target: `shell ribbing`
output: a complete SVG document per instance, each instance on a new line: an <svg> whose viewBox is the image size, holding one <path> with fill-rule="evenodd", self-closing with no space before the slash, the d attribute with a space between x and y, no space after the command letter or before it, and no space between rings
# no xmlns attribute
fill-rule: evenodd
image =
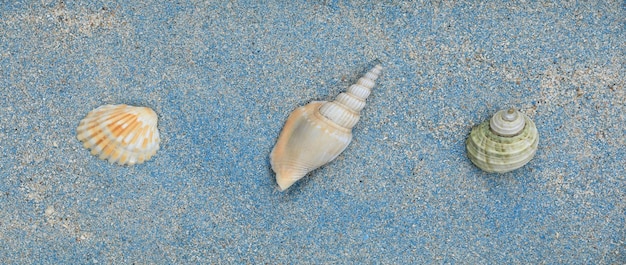
<svg viewBox="0 0 626 265"><path fill-rule="evenodd" d="M356 84L351 85L346 92L339 94L334 101L324 103L320 108L320 113L324 116L342 127L350 129L354 127L358 121L360 112L365 107L365 101L370 94L372 89L375 85L375 81L381 73L382 69L381 65L377 65L358 80Z"/></svg>

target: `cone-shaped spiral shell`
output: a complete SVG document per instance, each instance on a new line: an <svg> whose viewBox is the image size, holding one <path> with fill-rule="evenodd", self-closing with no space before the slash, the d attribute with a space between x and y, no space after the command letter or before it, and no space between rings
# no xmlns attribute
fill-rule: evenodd
<svg viewBox="0 0 626 265"><path fill-rule="evenodd" d="M504 173L514 170L523 166L533 158L537 149L539 136L535 124L525 115L512 108L510 109L497 112L491 119L473 128L466 142L467 154L471 161L478 167L487 172Z"/></svg>
<svg viewBox="0 0 626 265"><path fill-rule="evenodd" d="M160 139L157 124L158 117L152 109L145 107L137 107L125 105L104 105L93 110L81 121L77 129L77 138L83 143L84 147L91 150L91 154L97 156L103 160L107 160L112 163L116 162L121 165L132 165L142 163L148 160L158 151Z"/></svg>
<svg viewBox="0 0 626 265"><path fill-rule="evenodd" d="M284 190L303 177L309 172L333 160L348 146L352 138L352 129L358 121L360 112L365 107L365 102L382 70L381 65L377 65L357 81L357 83L349 87L346 92L339 94L333 102L312 102L295 110L289 116L275 146L270 155L270 159L273 170L276 174L276 180L280 190Z"/></svg>

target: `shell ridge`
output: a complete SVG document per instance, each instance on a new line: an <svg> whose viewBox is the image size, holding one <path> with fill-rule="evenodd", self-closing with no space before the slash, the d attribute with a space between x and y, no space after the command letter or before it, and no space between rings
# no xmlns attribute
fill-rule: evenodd
<svg viewBox="0 0 626 265"><path fill-rule="evenodd" d="M365 101L369 96L371 94L372 88L368 88L364 86L356 84L353 84L346 89L346 92L350 93L354 95L359 98L363 99Z"/></svg>
<svg viewBox="0 0 626 265"><path fill-rule="evenodd" d="M312 113L312 117L316 117L314 118L319 120L315 122L319 122L321 124L330 126L334 129L337 130L344 132L349 131L351 131L351 128L347 128L339 124L332 119L331 119L327 117L319 111L317 111Z"/></svg>
<svg viewBox="0 0 626 265"><path fill-rule="evenodd" d="M320 109L320 112L322 115L336 124L345 128L352 128L358 121L360 115L349 107L337 101L334 101L325 106L327 109L323 113Z"/></svg>
<svg viewBox="0 0 626 265"><path fill-rule="evenodd" d="M125 124L127 125L125 128L117 127L122 129L117 132L113 132L113 136L121 142L121 143L126 144L131 148L138 138L145 133L145 126L141 126L136 120L137 119L133 119L128 121L131 125Z"/></svg>
<svg viewBox="0 0 626 265"><path fill-rule="evenodd" d="M363 109L366 103L366 100L358 97L349 92L345 92L340 94L339 94L335 101L333 102L337 102L340 103L348 108L352 111L359 115L361 110Z"/></svg>
<svg viewBox="0 0 626 265"><path fill-rule="evenodd" d="M124 126L128 121L129 123L132 117L130 116L113 116L112 119L101 122L107 126L103 127L107 130L106 133L119 140L123 140L125 133L126 133L130 130L134 129L134 127L132 128L128 128L128 126Z"/></svg>

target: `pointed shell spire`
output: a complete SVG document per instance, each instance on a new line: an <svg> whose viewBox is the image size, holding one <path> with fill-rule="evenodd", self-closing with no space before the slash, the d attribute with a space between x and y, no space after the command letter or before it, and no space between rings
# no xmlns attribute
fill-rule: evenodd
<svg viewBox="0 0 626 265"><path fill-rule="evenodd" d="M509 108L511 109L498 111L490 120L490 127L493 132L498 135L502 136L509 137L517 135L524 129L525 125L525 119L521 113L517 111L513 108Z"/></svg>
<svg viewBox="0 0 626 265"><path fill-rule="evenodd" d="M311 171L333 160L348 146L352 138L352 129L358 121L360 112L365 107L365 100L369 96L382 69L381 65L377 65L344 92L338 95L334 101L328 102L312 102L293 111L288 118L270 155L270 160L273 170L276 174L276 181L281 191L286 189Z"/></svg>
<svg viewBox="0 0 626 265"><path fill-rule="evenodd" d="M350 129L354 127L360 118L360 112L365 106L367 97L371 94L371 89L375 86L375 82L382 71L382 65L377 65L369 71L354 84L349 87L346 92L341 93L336 97L334 101L324 103L320 109L320 113L342 127Z"/></svg>

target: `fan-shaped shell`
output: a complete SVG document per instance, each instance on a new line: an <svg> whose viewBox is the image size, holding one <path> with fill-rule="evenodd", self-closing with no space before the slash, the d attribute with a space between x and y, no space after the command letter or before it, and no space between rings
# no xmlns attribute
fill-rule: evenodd
<svg viewBox="0 0 626 265"><path fill-rule="evenodd" d="M97 156L103 160L107 160L112 163L116 162L121 165L132 165L142 163L148 160L158 151L160 139L157 126L158 116L152 109L145 107L137 107L125 105L104 105L93 110L81 121L77 129L77 138L83 143L84 147L91 150L91 154Z"/></svg>
<svg viewBox="0 0 626 265"><path fill-rule="evenodd" d="M365 107L365 101L374 86L375 82L382 70L381 66L377 65L344 92L337 96L335 100L330 102L312 102L293 111L290 115L281 132L277 142L270 155L272 168L276 174L276 180L280 190L284 190L303 177L309 172L333 160L348 146L352 138L352 129L358 121L360 112Z"/></svg>
<svg viewBox="0 0 626 265"><path fill-rule="evenodd" d="M511 108L512 109L500 111L489 120L473 128L466 142L467 154L471 161L478 167L487 172L504 173L520 168L530 161L535 155L538 145L539 136L535 124L524 114Z"/></svg>

